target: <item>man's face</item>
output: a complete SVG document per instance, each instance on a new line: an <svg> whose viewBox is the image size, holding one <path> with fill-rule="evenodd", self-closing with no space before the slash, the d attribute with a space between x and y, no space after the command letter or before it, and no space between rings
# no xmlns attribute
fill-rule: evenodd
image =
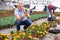
<svg viewBox="0 0 60 40"><path fill-rule="evenodd" d="M19 10L23 10L24 5L22 4L18 4L18 8Z"/></svg>

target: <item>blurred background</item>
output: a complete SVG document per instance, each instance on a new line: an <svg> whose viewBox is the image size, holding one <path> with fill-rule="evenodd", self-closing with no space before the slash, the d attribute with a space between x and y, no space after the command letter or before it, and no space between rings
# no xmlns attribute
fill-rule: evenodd
<svg viewBox="0 0 60 40"><path fill-rule="evenodd" d="M54 6L59 7L60 7L59 3L60 5L60 0L36 0L38 1L34 0L0 0L0 10L12 10L16 7L13 6L18 4L18 2L21 2L25 4L30 4L30 8L34 8L32 7L36 6L36 9L33 11L43 11L45 5L49 2L51 2ZM56 9L56 12L60 12L60 10L58 9Z"/></svg>

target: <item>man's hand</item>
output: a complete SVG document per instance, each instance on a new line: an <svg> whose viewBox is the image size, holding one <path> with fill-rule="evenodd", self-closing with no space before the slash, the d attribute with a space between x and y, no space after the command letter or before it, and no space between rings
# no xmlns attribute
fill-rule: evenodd
<svg viewBox="0 0 60 40"><path fill-rule="evenodd" d="M24 12L24 13L27 17L28 13L28 12Z"/></svg>
<svg viewBox="0 0 60 40"><path fill-rule="evenodd" d="M29 12L25 12L24 14L29 18L30 18Z"/></svg>
<svg viewBox="0 0 60 40"><path fill-rule="evenodd" d="M20 21L26 16L26 14L22 14L22 16L16 16L16 18L19 22Z"/></svg>

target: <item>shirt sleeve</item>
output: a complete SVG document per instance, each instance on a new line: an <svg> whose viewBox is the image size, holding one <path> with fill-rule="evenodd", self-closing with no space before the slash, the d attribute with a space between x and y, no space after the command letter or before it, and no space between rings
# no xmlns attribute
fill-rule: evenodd
<svg viewBox="0 0 60 40"><path fill-rule="evenodd" d="M18 11L17 8L14 12L15 17L16 16L20 16L18 15Z"/></svg>

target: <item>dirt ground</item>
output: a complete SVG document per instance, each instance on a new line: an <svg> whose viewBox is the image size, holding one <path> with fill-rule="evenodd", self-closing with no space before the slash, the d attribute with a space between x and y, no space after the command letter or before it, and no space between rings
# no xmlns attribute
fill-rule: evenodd
<svg viewBox="0 0 60 40"><path fill-rule="evenodd" d="M0 18L5 17L9 17L14 15L14 13L0 13Z"/></svg>
<svg viewBox="0 0 60 40"><path fill-rule="evenodd" d="M0 18L3 17L9 17L14 15L14 12L10 12L4 13L5 12L1 13L0 14ZM45 14L47 12L33 12L33 14L39 13L38 14L42 13ZM60 16L60 12L55 12L56 17L57 15Z"/></svg>

